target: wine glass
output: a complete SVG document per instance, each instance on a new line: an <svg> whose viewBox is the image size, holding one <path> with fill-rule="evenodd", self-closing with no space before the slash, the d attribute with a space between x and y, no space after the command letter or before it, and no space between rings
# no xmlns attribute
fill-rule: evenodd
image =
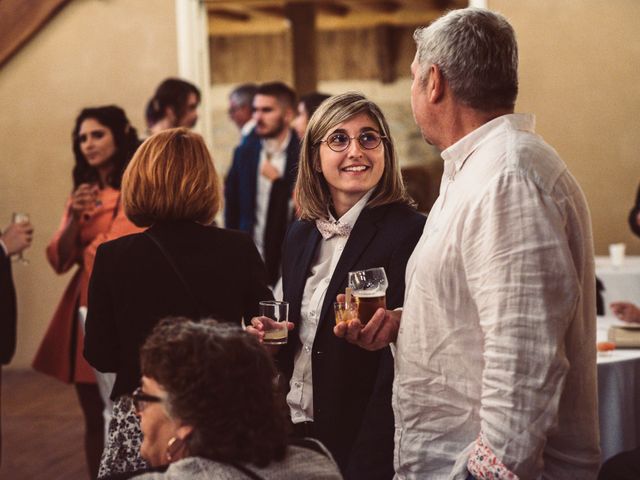
<svg viewBox="0 0 640 480"><path fill-rule="evenodd" d="M362 323L367 323L378 308L386 308L386 290L388 286L388 282L384 268L378 267L365 270L349 272L348 277L348 284L351 289L357 307L358 317Z"/></svg>
<svg viewBox="0 0 640 480"><path fill-rule="evenodd" d="M12 215L12 223L17 224L26 223L30 221L30 217L29 214L21 212L14 212ZM24 258L22 250L16 257L18 261L24 264L28 264L30 260Z"/></svg>

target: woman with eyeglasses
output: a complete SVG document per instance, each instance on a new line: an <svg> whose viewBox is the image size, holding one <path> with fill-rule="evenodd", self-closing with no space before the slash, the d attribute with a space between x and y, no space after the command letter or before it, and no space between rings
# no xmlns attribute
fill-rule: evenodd
<svg viewBox="0 0 640 480"><path fill-rule="evenodd" d="M342 478L336 465L322 446L315 442L305 442L298 445L290 445L287 438L287 415L282 394L274 380L276 371L273 361L262 345L238 326L207 320L195 322L185 318L167 318L159 322L140 350L142 385L131 396L144 435L140 453L150 466L140 471L106 477L110 479L130 478L152 480L174 479L279 480L317 479L338 480Z"/></svg>
<svg viewBox="0 0 640 480"><path fill-rule="evenodd" d="M283 249L283 298L290 303L290 319L295 325L288 342L277 354L277 361L288 383L287 401L295 435L316 437L329 448L346 479L391 479L394 475L393 463L394 425L391 401L393 362L389 348L370 353L333 336L335 321L333 304L338 294L345 291L349 271L384 267L389 284L386 294L387 307L392 309L403 304L405 265L423 230L425 218L416 212L404 188L388 125L379 107L359 93L345 93L325 100L311 118L302 145L296 189L300 219L290 227ZM251 332L262 337L261 318L253 318Z"/></svg>

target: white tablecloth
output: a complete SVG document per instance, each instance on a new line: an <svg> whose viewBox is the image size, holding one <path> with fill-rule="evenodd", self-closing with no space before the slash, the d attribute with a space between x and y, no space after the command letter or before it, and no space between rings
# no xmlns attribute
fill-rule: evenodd
<svg viewBox="0 0 640 480"><path fill-rule="evenodd" d="M599 354L597 362L598 378L599 416L602 457L602 462L616 454L640 446L640 349L617 349L612 352L605 354ZM598 341L606 340L608 327L614 323L620 323L617 319L610 317L598 317Z"/></svg>
<svg viewBox="0 0 640 480"><path fill-rule="evenodd" d="M605 288L603 295L605 306L605 315L612 315L608 305L614 301L628 301L640 305L640 256L626 256L624 262L620 267L613 267L608 256L596 256L596 275L602 282Z"/></svg>

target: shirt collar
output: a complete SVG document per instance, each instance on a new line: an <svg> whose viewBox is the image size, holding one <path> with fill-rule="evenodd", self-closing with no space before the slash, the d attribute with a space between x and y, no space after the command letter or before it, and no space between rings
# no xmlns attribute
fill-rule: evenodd
<svg viewBox="0 0 640 480"><path fill-rule="evenodd" d="M360 214L366 205L372 194L375 187L370 190L352 207L343 215L337 221L329 209L329 221L334 222L339 222L344 225L354 226Z"/></svg>
<svg viewBox="0 0 640 480"><path fill-rule="evenodd" d="M466 161L477 148L482 143L492 136L493 132L508 124L514 129L533 132L535 127L535 116L531 114L512 114L508 114L497 117L477 128L440 153L445 162L444 175L451 177L461 169Z"/></svg>
<svg viewBox="0 0 640 480"><path fill-rule="evenodd" d="M286 150L291 140L291 130L287 128L287 135L281 144L278 144L275 139L261 139L261 144L262 150L269 153L273 156L281 154Z"/></svg>
<svg viewBox="0 0 640 480"><path fill-rule="evenodd" d="M256 124L255 120L252 118L243 125L240 131L242 137L246 136L252 131Z"/></svg>

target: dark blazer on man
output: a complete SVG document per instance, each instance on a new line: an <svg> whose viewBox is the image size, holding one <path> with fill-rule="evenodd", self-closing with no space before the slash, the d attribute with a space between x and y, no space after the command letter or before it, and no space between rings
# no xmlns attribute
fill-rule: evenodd
<svg viewBox="0 0 640 480"><path fill-rule="evenodd" d="M234 151L232 167L228 173L225 183L225 227L240 230L253 235L256 211L256 199L259 162L262 148L260 138L253 130L247 137ZM292 130L291 139L286 151L287 159L283 176L273 182L270 197L265 228L264 245L264 257L268 275L269 284L275 284L280 275L281 251L282 245L290 219L289 208L297 173L297 168L300 146L296 135Z"/></svg>
<svg viewBox="0 0 640 480"><path fill-rule="evenodd" d="M391 479L393 475L394 422L391 401L391 393L393 378L393 360L389 347L372 353L333 336L335 321L333 307L337 294L345 291L349 271L380 267L385 268L389 283L386 297L387 308L392 309L402 305L404 298L404 278L406 263L421 235L426 218L406 205L392 204L363 210L354 226L330 281L321 312L312 352L312 375L313 381L314 433L331 451L346 479ZM290 319L296 326L290 334L288 343L277 355L278 364L288 382L292 376L294 356L300 345L298 330L303 292L321 237L313 222L299 220L291 226L284 245L283 274L284 299L290 302Z"/></svg>
<svg viewBox="0 0 640 480"><path fill-rule="evenodd" d="M253 242L245 233L200 225L192 222L168 222L154 225L148 230L163 246L172 258L188 286L189 292L163 254L147 233L130 235L102 244L98 249L90 283L84 354L89 363L99 371L117 373L112 399L131 392L140 384L139 349L157 322L166 316L207 317L239 324L243 315L247 322L257 314L259 301L273 298L267 286L264 266Z"/></svg>
<svg viewBox="0 0 640 480"><path fill-rule="evenodd" d="M4 249L0 246L0 365L7 364L10 362L15 352L16 344L16 295L12 277L10 257L5 254Z"/></svg>

